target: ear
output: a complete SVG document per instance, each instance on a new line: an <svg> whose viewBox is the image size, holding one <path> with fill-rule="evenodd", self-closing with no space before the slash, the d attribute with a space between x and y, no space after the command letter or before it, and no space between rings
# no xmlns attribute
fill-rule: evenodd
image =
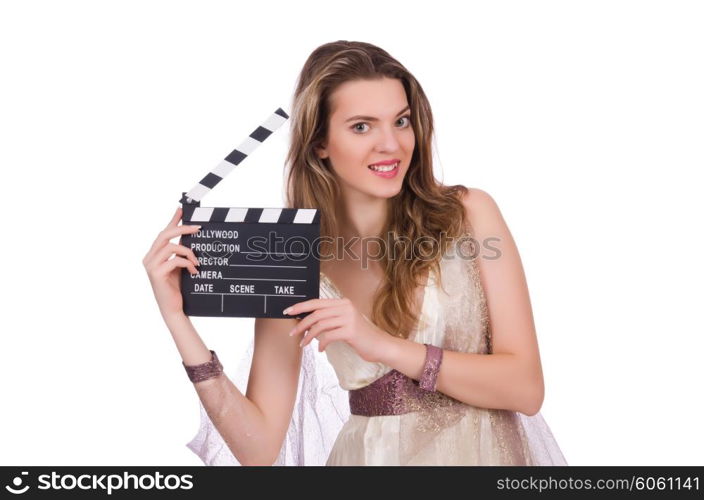
<svg viewBox="0 0 704 500"><path fill-rule="evenodd" d="M328 157L329 155L327 151L327 149L324 144L322 145L314 148L315 151L319 158L324 159Z"/></svg>

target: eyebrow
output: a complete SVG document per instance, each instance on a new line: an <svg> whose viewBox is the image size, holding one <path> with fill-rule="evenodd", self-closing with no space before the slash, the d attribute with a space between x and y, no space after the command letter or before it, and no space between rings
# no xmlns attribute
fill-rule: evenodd
<svg viewBox="0 0 704 500"><path fill-rule="evenodd" d="M356 115L354 116L349 118L345 120L345 123L354 120L379 121L378 120L378 118L369 116L360 115ZM408 104L407 106L396 114L397 117L399 115L410 109L410 107Z"/></svg>

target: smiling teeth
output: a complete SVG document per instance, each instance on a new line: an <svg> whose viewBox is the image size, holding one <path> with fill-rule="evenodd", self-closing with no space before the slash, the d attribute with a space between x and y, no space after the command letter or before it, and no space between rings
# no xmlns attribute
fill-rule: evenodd
<svg viewBox="0 0 704 500"><path fill-rule="evenodd" d="M392 170L397 167L399 163L398 162L392 165L382 166L370 165L369 168L376 171L383 172L388 172Z"/></svg>

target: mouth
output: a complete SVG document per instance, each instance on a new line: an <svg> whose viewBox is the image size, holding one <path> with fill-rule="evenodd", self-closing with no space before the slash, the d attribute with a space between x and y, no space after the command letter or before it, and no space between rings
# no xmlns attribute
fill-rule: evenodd
<svg viewBox="0 0 704 500"><path fill-rule="evenodd" d="M385 178L392 178L396 176L398 172L399 168L400 162L396 162L395 164L391 165L368 165L368 169L375 175Z"/></svg>

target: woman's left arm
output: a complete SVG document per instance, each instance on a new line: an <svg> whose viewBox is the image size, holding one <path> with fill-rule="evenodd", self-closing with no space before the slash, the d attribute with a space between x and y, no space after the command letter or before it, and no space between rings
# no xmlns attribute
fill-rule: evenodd
<svg viewBox="0 0 704 500"><path fill-rule="evenodd" d="M544 383L534 322L525 275L516 245L496 203L489 194L479 189L472 188L463 201L476 239L482 252L477 258L481 281L486 296L492 342L492 354L463 353L444 350L435 389L470 405L487 408L515 410L530 416L539 412L544 396ZM423 344L387 335L384 349L379 349L379 361L416 380L421 378L426 349ZM485 242L498 250L497 255L483 256Z"/></svg>

